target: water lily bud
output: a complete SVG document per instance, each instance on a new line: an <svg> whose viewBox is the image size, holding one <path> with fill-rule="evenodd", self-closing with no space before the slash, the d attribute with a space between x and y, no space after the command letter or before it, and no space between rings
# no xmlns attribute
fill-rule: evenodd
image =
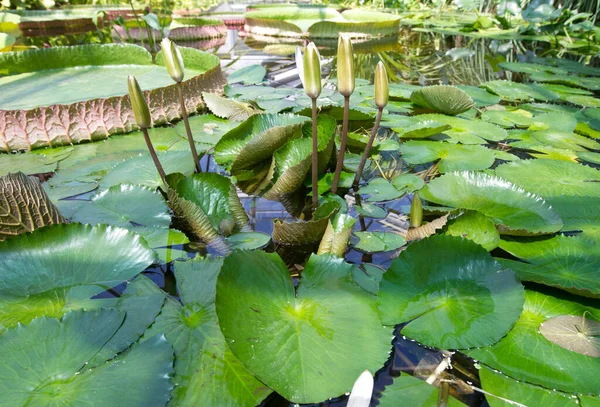
<svg viewBox="0 0 600 407"><path fill-rule="evenodd" d="M347 97L352 94L355 88L354 60L353 59L353 48L349 37L345 36L340 36L338 40L337 61L337 84L338 90L342 95Z"/></svg>
<svg viewBox="0 0 600 407"><path fill-rule="evenodd" d="M381 60L377 65L375 73L375 102L378 108L382 109L386 106L388 102L389 92L388 77L387 72Z"/></svg>
<svg viewBox="0 0 600 407"><path fill-rule="evenodd" d="M312 99L316 99L320 95L322 90L321 79L320 55L315 45L311 42L307 47L304 54L303 69L304 67L304 79L303 83L306 94Z"/></svg>
<svg viewBox="0 0 600 407"><path fill-rule="evenodd" d="M145 99L142 91L135 77L130 75L128 78L128 88L135 119L137 123L140 128L147 128L151 126L151 119L150 112Z"/></svg>
<svg viewBox="0 0 600 407"><path fill-rule="evenodd" d="M163 53L163 57L165 65L170 75L174 81L178 83L182 81L184 77L184 65L182 57L180 52L175 43L166 38L161 41L161 48Z"/></svg>
<svg viewBox="0 0 600 407"><path fill-rule="evenodd" d="M410 223L412 227L417 227L421 226L423 217L423 212L422 203L420 198L417 192L415 192L411 203L410 216Z"/></svg>

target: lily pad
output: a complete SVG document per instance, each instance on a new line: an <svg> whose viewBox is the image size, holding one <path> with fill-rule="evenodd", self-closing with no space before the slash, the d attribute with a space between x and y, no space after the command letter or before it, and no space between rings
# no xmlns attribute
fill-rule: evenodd
<svg viewBox="0 0 600 407"><path fill-rule="evenodd" d="M501 126L507 128L513 127L526 128L534 122L533 115L527 111L519 109L515 111L505 110L487 110L482 114L481 119Z"/></svg>
<svg viewBox="0 0 600 407"><path fill-rule="evenodd" d="M558 94L547 89L539 85L519 83L502 80L495 80L497 81L484 82L481 86L502 98L503 100L512 102L525 101L544 101L544 102L556 100L560 98Z"/></svg>
<svg viewBox="0 0 600 407"><path fill-rule="evenodd" d="M477 145L465 145L431 141L425 141L416 140L404 142L400 147L399 151L403 160L410 164L424 164L439 160L438 170L441 173L464 170L481 170L489 168L495 162L495 156L493 151L485 147Z"/></svg>
<svg viewBox="0 0 600 407"><path fill-rule="evenodd" d="M540 331L544 337L551 342L574 352L587 356L600 358L600 323L585 316L563 315L546 320L540 327Z"/></svg>
<svg viewBox="0 0 600 407"><path fill-rule="evenodd" d="M566 232L580 231L584 232L580 235L584 238L596 242L600 242L600 213L598 210L600 203L600 197L582 196L575 197L571 196L558 196L553 198L549 201L553 207L560 215L564 225L562 230Z"/></svg>
<svg viewBox="0 0 600 407"><path fill-rule="evenodd" d="M500 98L497 96L481 88L473 86L466 86L462 85L456 87L462 90L470 96L473 100L475 107L483 107L487 106L494 105L500 102Z"/></svg>
<svg viewBox="0 0 600 407"><path fill-rule="evenodd" d="M358 232L358 231L353 233L359 240L352 245L357 250L369 253L383 252L396 250L403 246L406 242L405 238L398 234L391 232Z"/></svg>
<svg viewBox="0 0 600 407"><path fill-rule="evenodd" d="M482 246L488 251L495 249L500 244L500 235L493 222L489 220L486 216L476 211L467 211L449 222L445 233L449 235L460 237L471 240Z"/></svg>
<svg viewBox="0 0 600 407"><path fill-rule="evenodd" d="M521 280L536 282L561 288L580 295L600 297L600 272L596 266L600 259L600 246L580 237L570 237L559 235L552 238L527 242L504 240L500 242L500 247L514 256L523 260L527 263L516 262L511 260L502 261L503 264L517 272Z"/></svg>
<svg viewBox="0 0 600 407"><path fill-rule="evenodd" d="M512 330L497 344L487 347L467 351L468 355L475 358L492 368L500 371L518 380L540 385L548 388L570 392L595 393L600 386L600 376L588 374L600 370L600 358L585 356L564 348L546 339L540 331L540 326L549 319L563 315L585 316L597 320L600 316L600 310L580 298L563 296L559 297L527 289L523 313Z"/></svg>
<svg viewBox="0 0 600 407"><path fill-rule="evenodd" d="M412 244L393 261L381 282L378 300L379 313L384 324L391 325L408 322L401 332L425 345L448 349L462 349L493 344L507 334L521 313L524 299L523 288L512 271L503 268L480 246L470 241L450 236L435 236Z"/></svg>
<svg viewBox="0 0 600 407"><path fill-rule="evenodd" d="M44 226L66 222L64 218L51 201L37 179L31 178L20 172L0 177L0 242L9 237L32 231Z"/></svg>
<svg viewBox="0 0 600 407"><path fill-rule="evenodd" d="M362 195L369 195L366 201L372 202L376 202L387 201L395 199L405 194L405 191L400 190L396 188L388 181L382 178L376 178L369 181L368 185L364 186L359 189L358 193Z"/></svg>
<svg viewBox="0 0 600 407"><path fill-rule="evenodd" d="M14 406L27 404L42 405L62 404L79 405L112 406L116 400L129 406L165 405L169 398L173 358L172 348L163 337L156 337L141 344L135 345L127 352L90 370L86 365L119 330L125 315L110 309L96 312L73 311L67 314L60 321L46 317L38 318L27 325L8 330L0 338L0 349L4 356L0 368L1 384L0 403Z"/></svg>
<svg viewBox="0 0 600 407"><path fill-rule="evenodd" d="M250 65L245 67L231 73L227 79L230 84L241 82L245 85L251 85L256 84L262 82L267 72L266 68L261 65Z"/></svg>
<svg viewBox="0 0 600 407"><path fill-rule="evenodd" d="M409 405L412 407L430 407L438 405L439 389L429 384L423 380L404 374L403 374L399 377L394 379L394 381L391 385L386 387L379 401L378 407L395 407L401 405ZM459 401L449 396L447 405L450 407L459 407L464 405Z"/></svg>
<svg viewBox="0 0 600 407"><path fill-rule="evenodd" d="M225 240L232 250L247 250L262 249L270 243L271 239L270 235L264 233L256 232L242 232L231 235Z"/></svg>
<svg viewBox="0 0 600 407"><path fill-rule="evenodd" d="M210 114L191 117L189 120L191 130L195 142L201 143L207 147L206 149L213 147L218 143L222 136L232 129L238 126L238 122L223 119ZM187 135L183 121L175 127L176 133L182 137L187 138ZM153 138L153 143L155 142Z"/></svg>
<svg viewBox="0 0 600 407"><path fill-rule="evenodd" d="M71 220L75 222L94 224L103 223L123 227L130 227L135 225L146 226L169 227L171 220L169 209L163 197L158 192L147 187L128 185L117 185L99 192L89 202L84 204L71 216Z"/></svg>
<svg viewBox="0 0 600 407"><path fill-rule="evenodd" d="M234 121L244 121L253 115L262 112L248 103L240 102L222 97L216 94L210 93L203 93L202 96L206 105L215 116Z"/></svg>
<svg viewBox="0 0 600 407"><path fill-rule="evenodd" d="M473 99L464 91L456 87L445 85L436 85L422 88L413 92L410 98L412 102L420 106L428 108L438 113L454 116L464 112L472 108L474 104Z"/></svg>
<svg viewBox="0 0 600 407"><path fill-rule="evenodd" d="M217 284L216 308L221 329L233 354L260 380L290 401L297 403L317 403L350 391L357 376L366 369L374 372L384 363L389 352L391 331L381 325L376 314L375 297L354 284L351 279L353 266L331 255L312 256L303 270L300 286L296 293L286 266L277 255L256 251L252 252L235 252L225 259Z"/></svg>
<svg viewBox="0 0 600 407"><path fill-rule="evenodd" d="M161 312L145 337L163 334L174 349L176 358L174 384L170 403L176 405L214 406L218 405L251 407L259 404L271 391L254 377L236 358L229 349L219 327L215 310L215 298L217 277L223 263L222 259L199 259L191 261L174 263L174 267L178 290L181 297L181 303L170 298L166 302Z"/></svg>
<svg viewBox="0 0 600 407"><path fill-rule="evenodd" d="M528 191L538 194L545 198L550 198L560 196L579 196L584 195L600 197L600 171L587 166L571 162L564 161L542 160L522 160L518 162L503 164L496 169L496 174L500 177L517 185Z"/></svg>
<svg viewBox="0 0 600 407"><path fill-rule="evenodd" d="M421 191L421 197L431 202L446 206L479 211L497 225L502 225L513 231L524 230L534 233L553 233L561 229L562 222L558 214L540 197L532 194L513 184L500 178L481 173L467 172L457 172L447 174L430 182Z"/></svg>

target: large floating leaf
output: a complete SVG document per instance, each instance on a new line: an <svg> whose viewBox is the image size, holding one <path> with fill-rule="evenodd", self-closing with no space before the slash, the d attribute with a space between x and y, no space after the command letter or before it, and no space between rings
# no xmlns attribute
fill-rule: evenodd
<svg viewBox="0 0 600 407"><path fill-rule="evenodd" d="M496 372L486 367L482 367L479 372L483 390L486 391L486 399L491 407L514 407L516 402L522 405L531 406L536 405L550 407L574 407L579 406L575 398L567 394L546 389L523 382L512 379L498 372Z"/></svg>
<svg viewBox="0 0 600 407"><path fill-rule="evenodd" d="M383 407L395 407L400 405L404 405L414 407L432 407L438 405L439 389L420 379L410 376L406 374L402 374L399 378L395 378L392 384L386 387L381 396L378 406ZM450 407L459 407L464 405L459 401L449 396L447 405Z"/></svg>
<svg viewBox="0 0 600 407"><path fill-rule="evenodd" d="M51 201L37 179L31 178L20 172L0 177L0 241L12 236L31 231L44 226L59 223L64 223L65 219Z"/></svg>
<svg viewBox="0 0 600 407"><path fill-rule="evenodd" d="M483 170L488 168L494 163L495 159L494 152L486 147L475 145L469 145L453 144L440 142L415 140L404 142L400 147L399 151L403 160L410 164L422 164L440 160L438 168L440 173L464 170Z"/></svg>
<svg viewBox="0 0 600 407"><path fill-rule="evenodd" d="M111 310L104 310L97 312L74 311L65 315L60 322L56 319L45 317L34 320L30 324L9 330L0 336L0 347L3 357L0 367L0 404L18 406L30 404L39 406L62 405L74 405L115 406L115 400L124 405L133 406L164 405L169 399L173 358L172 348L164 338L156 337L142 344L133 346L131 350L108 362L91 369L86 366L112 337L118 333L124 318L124 314Z"/></svg>
<svg viewBox="0 0 600 407"><path fill-rule="evenodd" d="M526 84L513 82L502 80L498 80L494 81L486 82L480 86L485 88L489 91L499 96L504 100L513 102L520 101L530 101L534 100L543 101L550 101L559 99L559 95L556 93L535 84Z"/></svg>
<svg viewBox="0 0 600 407"><path fill-rule="evenodd" d="M210 114L191 117L189 120L190 127L192 131L194 141L208 147L207 150L217 144L223 135L238 125L240 123L233 121L225 120ZM180 122L175 128L176 132L182 137L187 138L187 135L184 122ZM153 143L155 142L153 138Z"/></svg>
<svg viewBox="0 0 600 407"><path fill-rule="evenodd" d="M253 115L260 112L248 103L240 102L222 97L216 94L208 93L203 93L203 99L207 106L214 115L223 118L234 121L242 121L247 119Z"/></svg>
<svg viewBox="0 0 600 407"><path fill-rule="evenodd" d="M466 172L448 173L430 182L421 192L422 198L442 205L465 209L476 210L485 215L497 225L503 225L512 230L526 230L533 233L552 233L561 229L562 222L559 216L543 199L524 190L511 183L499 178L482 173Z"/></svg>
<svg viewBox="0 0 600 407"><path fill-rule="evenodd" d="M461 237L471 240L482 246L487 250L490 251L496 248L500 242L500 238L499 233L493 222L484 215L476 211L467 211L456 218L452 219L448 224L446 234L454 236Z"/></svg>
<svg viewBox="0 0 600 407"><path fill-rule="evenodd" d="M600 376L588 373L600 370L600 358L581 355L551 342L544 337L540 330L540 326L549 319L564 315L585 316L597 320L600 316L600 310L583 302L581 298L557 297L527 290L523 313L513 329L497 344L487 347L467 351L468 354L494 369L499 370L515 379L541 385L547 388L571 392L596 393L600 387Z"/></svg>
<svg viewBox="0 0 600 407"><path fill-rule="evenodd" d="M403 246L406 242L405 238L398 234L391 232L355 232L354 235L359 239L353 246L355 249L369 253L382 252L396 250Z"/></svg>
<svg viewBox="0 0 600 407"><path fill-rule="evenodd" d="M550 201L554 209L559 213L564 224L563 231L571 232L580 230L584 233L580 236L600 243L600 211L597 210L600 206L600 197L584 196L558 196L551 198Z"/></svg>
<svg viewBox="0 0 600 407"><path fill-rule="evenodd" d="M560 235L547 239L524 242L504 240L500 242L500 247L514 256L523 260L527 263L505 260L501 263L517 272L521 280L532 281L561 288L581 295L588 296L600 297L600 271L597 266L600 261L600 246L580 237L569 237Z"/></svg>
<svg viewBox="0 0 600 407"><path fill-rule="evenodd" d="M550 198L560 196L577 196L581 195L600 196L600 171L584 165L564 161L544 160L523 160L518 162L501 165L495 170L498 176L524 188L528 191L539 194L545 198Z"/></svg>
<svg viewBox="0 0 600 407"><path fill-rule="evenodd" d="M411 245L394 260L382 280L378 297L379 311L384 324L393 325L408 321L402 333L426 345L447 349L462 349L493 344L501 339L511 328L521 313L523 302L523 288L512 271L504 269L481 247L468 240L447 236L435 236Z"/></svg>
<svg viewBox="0 0 600 407"><path fill-rule="evenodd" d="M156 321L145 336L149 337L164 334L168 342L173 345L176 359L174 380L175 386L171 395L171 405L222 406L255 406L270 393L269 389L256 379L231 353L219 328L215 307L216 282L222 263L222 259L198 259L192 261L175 263L175 274L182 303L168 299Z"/></svg>
<svg viewBox="0 0 600 407"><path fill-rule="evenodd" d="M460 89L452 86L442 85L436 85L422 88L416 91L411 94L411 101L420 106L429 108L437 113L445 114L453 116L457 115L466 111L473 107L474 101L467 93Z"/></svg>
<svg viewBox="0 0 600 407"><path fill-rule="evenodd" d="M530 112L523 110L512 111L508 110L487 110L482 114L481 119L501 126L506 128L515 127L526 128L531 125L534 121Z"/></svg>
<svg viewBox="0 0 600 407"><path fill-rule="evenodd" d="M266 68L261 65L249 65L231 73L227 79L230 84L241 82L245 85L250 85L262 82L267 72Z"/></svg>
<svg viewBox="0 0 600 407"><path fill-rule="evenodd" d="M129 227L133 225L166 227L170 226L171 218L168 207L163 197L156 191L146 187L130 185L116 185L95 195L90 202L83 205L72 215L71 220L75 222L94 224L105 223L115 226Z"/></svg>
<svg viewBox="0 0 600 407"><path fill-rule="evenodd" d="M353 266L331 255L312 256L304 268L297 294L286 266L277 255L257 252L235 252L226 258L218 279L216 305L221 329L234 355L264 383L292 402L301 403L317 403L350 391L357 376L366 369L376 372L386 359L389 352L391 332L383 327L377 316L375 298L353 283L351 275Z"/></svg>

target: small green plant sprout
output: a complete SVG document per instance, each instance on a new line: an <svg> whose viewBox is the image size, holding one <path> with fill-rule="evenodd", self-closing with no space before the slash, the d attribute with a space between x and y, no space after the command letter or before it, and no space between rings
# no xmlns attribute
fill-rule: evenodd
<svg viewBox="0 0 600 407"><path fill-rule="evenodd" d="M345 36L340 36L338 40L337 61L338 59L337 74L337 82L338 90L344 97L344 108L341 141L339 154L332 184L331 192L336 194L341 174L347 141L349 110L349 99L355 88L355 82L354 65L352 44L349 37Z"/></svg>
<svg viewBox="0 0 600 407"><path fill-rule="evenodd" d="M176 82L178 90L182 118L184 122L185 127L196 170L197 173L202 172L200 165L199 157L196 148L189 123L187 111L185 106L185 102L183 94L183 87L182 83L185 73L183 60L180 52L176 44L167 38L166 38L161 41L161 47L165 64L171 78Z"/></svg>
<svg viewBox="0 0 600 407"><path fill-rule="evenodd" d="M423 211L422 202L419 196L418 192L415 192L411 203L410 214L410 225L415 228L421 226L423 217Z"/></svg>
<svg viewBox="0 0 600 407"><path fill-rule="evenodd" d="M316 102L322 91L321 76L320 55L315 44L311 42L307 46L300 64L300 58L302 55L298 47L296 53L297 66L303 66L298 69L306 95L312 99L312 206L315 211L318 206L318 149L317 126L317 106Z"/></svg>
<svg viewBox="0 0 600 407"><path fill-rule="evenodd" d="M150 112L142 91L135 77L130 75L128 78L128 90L130 98L135 119L142 132L152 159L160 176L165 188L169 188L166 180L166 176L163 168L159 161L154 148L149 137L147 128L151 127L152 122Z"/></svg>
<svg viewBox="0 0 600 407"><path fill-rule="evenodd" d="M372 130L372 133L366 147L358 167L353 185L354 192L358 191L360 179L363 171L379 127L383 111L388 102L389 96L389 84L387 72L381 60L377 65L375 72L375 78L374 82L375 92L375 103L378 108L378 112L375 124Z"/></svg>

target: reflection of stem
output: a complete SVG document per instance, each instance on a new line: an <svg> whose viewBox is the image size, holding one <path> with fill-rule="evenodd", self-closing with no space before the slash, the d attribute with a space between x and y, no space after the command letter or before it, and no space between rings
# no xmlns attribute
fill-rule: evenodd
<svg viewBox="0 0 600 407"><path fill-rule="evenodd" d="M361 231L365 232L367 229L364 218L362 215L359 215L359 220L361 228ZM355 188L355 198L356 204L362 208L361 199L362 199L360 195L357 192Z"/></svg>
<svg viewBox="0 0 600 407"><path fill-rule="evenodd" d="M354 192L357 192L362 173L364 169L365 165L370 153L375 137L377 133L382 115L383 108L379 108L375 124L372 130L372 133L366 147L357 170L354 181L353 186Z"/></svg>
<svg viewBox="0 0 600 407"><path fill-rule="evenodd" d="M317 126L317 109L316 98L312 98L312 204L313 210L316 210L318 206L318 149Z"/></svg>
<svg viewBox="0 0 600 407"><path fill-rule="evenodd" d="M168 189L168 185L166 181L166 176L163 168L156 154L156 152L150 140L148 133L147 128L142 128L142 130L149 152L154 163L165 187L165 191Z"/></svg>
<svg viewBox="0 0 600 407"><path fill-rule="evenodd" d="M183 87L181 82L178 82L177 85L179 95L179 99L181 108L182 119L183 119L187 135L195 166L196 170L198 173L202 172L200 165L199 159L195 144L192 135L191 129L189 123L187 112L183 95Z"/></svg>
<svg viewBox="0 0 600 407"><path fill-rule="evenodd" d="M345 96L344 101L343 122L341 139L340 150L336 167L333 181L331 191L333 194L337 193L337 190L341 174L347 141L348 126L349 116L349 96Z"/></svg>

